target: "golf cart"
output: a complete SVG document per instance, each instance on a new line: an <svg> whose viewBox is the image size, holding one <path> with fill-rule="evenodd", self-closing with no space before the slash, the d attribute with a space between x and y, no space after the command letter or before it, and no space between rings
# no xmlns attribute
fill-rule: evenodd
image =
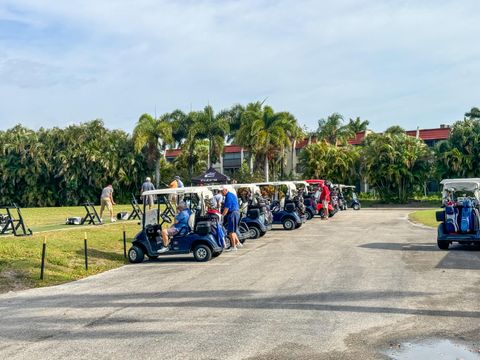
<svg viewBox="0 0 480 360"><path fill-rule="evenodd" d="M311 191L310 184L305 181L293 181L298 191L299 196L303 199L303 203L305 208L304 212L307 220L311 220L317 212L316 207L317 203L314 197L314 193Z"/></svg>
<svg viewBox="0 0 480 360"><path fill-rule="evenodd" d="M436 220L441 222L438 226L437 244L440 249L447 250L452 242L456 242L462 244L475 244L480 245L480 178L468 178L466 179L444 179L440 183L443 187L442 193L443 197L442 206L444 209L436 212Z"/></svg>
<svg viewBox="0 0 480 360"><path fill-rule="evenodd" d="M211 191L204 187L185 187L187 188L165 189L153 190L144 192L142 196L156 195L158 199L157 204L157 209L147 210L145 201L143 206L142 229L132 240L132 246L128 252L128 258L131 263L141 263L146 255L151 259L161 256L193 253L195 260L201 262L207 261L223 252L222 239L217 239L212 231L215 226L206 214L205 207L205 201L212 197ZM163 248L161 230L173 223L176 212L173 204L168 198L172 196L182 196L191 213L188 222L188 226L181 229L179 233L171 238L168 250L159 254L159 250Z"/></svg>
<svg viewBox="0 0 480 360"><path fill-rule="evenodd" d="M300 227L306 220L305 216L301 217L297 211L295 202L291 199L296 195L296 188L294 184L290 182L264 182L262 183L255 183L263 190L262 192L268 193L272 200L270 206L273 217L272 224L282 224L285 230L292 230ZM284 196L280 197L281 190L283 190Z"/></svg>
<svg viewBox="0 0 480 360"><path fill-rule="evenodd" d="M271 221L271 216L268 215L269 210L266 204L261 197L260 188L254 184L233 184L233 186L236 190L240 205L241 221L247 224L254 240L265 235L267 231L271 229L272 226Z"/></svg>
<svg viewBox="0 0 480 360"><path fill-rule="evenodd" d="M307 179L309 180L305 180L311 187L314 192L322 188L325 183L325 180L319 179ZM316 214L320 215L323 219L324 215L323 208L323 203L319 200L317 198L316 203ZM333 206L331 202L329 202L328 207L329 217L333 217L336 213L336 211Z"/></svg>
<svg viewBox="0 0 480 360"><path fill-rule="evenodd" d="M360 210L361 208L361 204L356 193L356 187L352 185L339 185L339 188L344 198L344 208L346 211L347 207L354 209L352 210Z"/></svg>

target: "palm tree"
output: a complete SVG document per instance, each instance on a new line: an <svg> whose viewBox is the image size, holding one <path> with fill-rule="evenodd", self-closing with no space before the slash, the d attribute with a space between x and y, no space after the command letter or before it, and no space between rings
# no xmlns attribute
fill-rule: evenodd
<svg viewBox="0 0 480 360"><path fill-rule="evenodd" d="M296 128L298 127L296 119L290 114L286 112L275 113L271 107L265 106L259 102L247 104L246 110L242 116L242 125L237 133L237 143L247 149L250 153L251 158L257 154L263 157L264 165L264 172L266 181L269 181L269 162L277 156L281 156L285 148L291 144L289 137L290 134L297 134Z"/></svg>
<svg viewBox="0 0 480 360"><path fill-rule="evenodd" d="M135 149L138 153L146 149L147 155L147 161L150 166L155 165L155 176L157 189L160 185L160 160L161 154L165 152L166 145L173 142L172 129L172 125L168 120L168 113L158 119L154 119L150 114L143 114L139 119L133 131L133 137Z"/></svg>
<svg viewBox="0 0 480 360"><path fill-rule="evenodd" d="M352 129L350 129L348 125L343 125L343 116L337 113L334 113L326 119L320 119L318 122L318 128L317 133L320 140L326 140L329 144L337 146L341 144L346 144L347 140L355 136L355 134Z"/></svg>
<svg viewBox="0 0 480 360"><path fill-rule="evenodd" d="M348 124L346 125L354 134L366 131L368 128L369 122L368 120L364 120L362 121L360 117L356 117L355 120L350 118Z"/></svg>
<svg viewBox="0 0 480 360"><path fill-rule="evenodd" d="M211 168L212 163L216 163L223 153L225 138L229 131L229 125L226 119L219 116L215 116L213 109L209 104L203 111L199 111L192 126L191 131L195 132L197 137L201 139L207 139L209 143L208 154L208 168Z"/></svg>

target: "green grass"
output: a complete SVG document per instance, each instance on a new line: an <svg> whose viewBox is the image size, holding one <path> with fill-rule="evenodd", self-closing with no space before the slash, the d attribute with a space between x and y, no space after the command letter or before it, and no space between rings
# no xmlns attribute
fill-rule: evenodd
<svg viewBox="0 0 480 360"><path fill-rule="evenodd" d="M29 227L35 232L47 230L52 230L64 228L71 228L72 226L65 225L66 218L71 217L84 216L86 212L84 207L75 206L77 207L60 207L38 208L25 208L21 210L26 224ZM114 214L122 211L126 211L130 212L132 209L130 205L114 205ZM103 215L103 220L109 223L109 214L107 209ZM97 212L100 212L100 207L96 205Z"/></svg>
<svg viewBox="0 0 480 360"><path fill-rule="evenodd" d="M438 222L436 221L435 212L439 210L440 209L431 209L429 210L424 210L416 211L410 214L409 215L409 219L413 222L422 224L428 226L432 227L436 227L438 226Z"/></svg>
<svg viewBox="0 0 480 360"><path fill-rule="evenodd" d="M84 212L83 207L61 207L59 208L34 208L21 210L27 225L34 230L33 236L22 237L0 236L0 293L11 290L58 284L78 279L124 265L126 261L123 256L123 226L125 226L127 237L127 250L133 237L139 230L138 220L130 221L119 221L109 225L108 214L104 216L107 221L105 225L95 226L74 226L63 225L67 216L83 216ZM42 243L46 236L47 242L45 279L40 281L40 274ZM84 233L87 233L89 254L89 271L85 271L84 260ZM129 205L114 206L115 212L132 210Z"/></svg>

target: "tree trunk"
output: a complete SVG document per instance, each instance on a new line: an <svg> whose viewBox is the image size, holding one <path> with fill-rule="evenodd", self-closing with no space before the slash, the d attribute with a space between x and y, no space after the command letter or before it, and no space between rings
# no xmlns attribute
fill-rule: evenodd
<svg viewBox="0 0 480 360"><path fill-rule="evenodd" d="M268 182L269 180L269 166L268 155L265 155L265 162L264 167L265 177L265 181Z"/></svg>
<svg viewBox="0 0 480 360"><path fill-rule="evenodd" d="M155 174L156 186L157 190L160 186L160 159L158 159L156 163L155 170Z"/></svg>
<svg viewBox="0 0 480 360"><path fill-rule="evenodd" d="M249 150L249 165L250 175L253 176L254 170L254 155L251 150L250 152Z"/></svg>
<svg viewBox="0 0 480 360"><path fill-rule="evenodd" d="M208 151L207 168L208 170L211 166L211 141L209 138Z"/></svg>

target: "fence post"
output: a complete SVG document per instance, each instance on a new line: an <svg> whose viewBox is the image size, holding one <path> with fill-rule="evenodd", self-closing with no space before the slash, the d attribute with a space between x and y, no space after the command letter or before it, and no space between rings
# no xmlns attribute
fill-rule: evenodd
<svg viewBox="0 0 480 360"><path fill-rule="evenodd" d="M44 239L42 247L42 253L41 266L41 270L40 279L43 280L44 280L44 273L45 265L46 247L46 236L44 236Z"/></svg>
<svg viewBox="0 0 480 360"><path fill-rule="evenodd" d="M87 234L85 231L84 236L84 246L85 264L85 268L87 272L88 270L88 249L87 238Z"/></svg>
<svg viewBox="0 0 480 360"><path fill-rule="evenodd" d="M126 241L126 233L125 224L123 224L123 246L124 254L124 258L127 258Z"/></svg>

